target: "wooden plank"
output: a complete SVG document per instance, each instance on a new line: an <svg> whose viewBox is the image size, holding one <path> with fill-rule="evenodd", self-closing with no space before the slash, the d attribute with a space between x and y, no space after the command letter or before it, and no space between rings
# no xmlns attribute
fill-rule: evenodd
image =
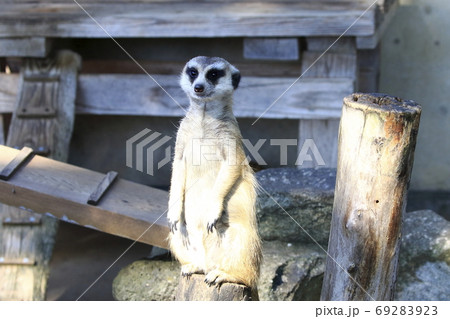
<svg viewBox="0 0 450 319"><path fill-rule="evenodd" d="M245 38L243 44L244 48L243 52L244 58L248 59L261 60L280 60L287 61L298 60L300 55L299 43L297 38Z"/></svg>
<svg viewBox="0 0 450 319"><path fill-rule="evenodd" d="M118 174L117 172L111 171L105 175L105 176L95 190L90 196L87 202L88 204L93 205L98 205L99 201L110 188L112 184L115 180Z"/></svg>
<svg viewBox="0 0 450 319"><path fill-rule="evenodd" d="M33 151L31 148L27 147L23 147L22 149L12 161L5 167L0 172L0 179L3 180L7 180L21 167L28 158L32 155Z"/></svg>
<svg viewBox="0 0 450 319"><path fill-rule="evenodd" d="M71 136L74 118L74 105L77 81L77 71L80 65L80 60L79 56L67 51L63 51L57 55L56 60L34 59L27 60L25 65L19 77L19 82L17 88L17 95L20 97L15 101L16 108L22 106L25 101L29 101L31 97L36 105L48 103L58 109L56 117L45 119L20 119L16 111L12 118L8 136L7 145L19 148L23 146L28 146L36 150L48 148L52 158L59 159L65 161L68 155L68 149ZM35 92L35 86L29 86L27 78L35 78L38 77L48 77L52 79L57 76L60 79L55 92L53 84L49 87L44 86L42 90ZM51 92L47 93L48 88Z"/></svg>
<svg viewBox="0 0 450 319"><path fill-rule="evenodd" d="M279 2L275 4L263 1L196 2L192 1L154 1L142 3L107 3L82 3L85 10L92 16L114 37L235 37L286 37L340 35L353 23L357 20L368 6L368 1L341 1L311 0L298 2ZM107 34L84 12L73 2L56 3L39 3L3 3L0 15L0 37L74 37L107 38ZM348 30L347 36L372 36L375 31L375 5Z"/></svg>
<svg viewBox="0 0 450 319"><path fill-rule="evenodd" d="M39 215L31 216L29 214L25 214L28 216L23 216L3 217L2 223L3 225L12 226L29 225L29 226L33 225L37 225L41 224L42 220L42 216Z"/></svg>
<svg viewBox="0 0 450 319"><path fill-rule="evenodd" d="M0 116L0 144L5 144L4 130L3 121L3 117L1 113Z"/></svg>
<svg viewBox="0 0 450 319"><path fill-rule="evenodd" d="M326 51L330 52L349 53L354 54L356 50L356 46L355 39L351 37L342 37L340 38L336 37L332 37L324 35L320 37L307 37L306 40L307 51L314 51L322 53Z"/></svg>
<svg viewBox="0 0 450 319"><path fill-rule="evenodd" d="M380 46L372 50L358 50L358 90L355 90L355 92L362 92L369 93L378 92L378 87L380 68Z"/></svg>
<svg viewBox="0 0 450 319"><path fill-rule="evenodd" d="M5 57L43 57L47 56L49 46L45 37L27 37L25 38L0 38L0 56Z"/></svg>
<svg viewBox="0 0 450 319"><path fill-rule="evenodd" d="M78 80L77 107L77 113L82 114L176 116L183 116L184 112L171 98L164 93L158 85L146 75L81 75ZM322 119L339 118L341 110L341 102L343 97L354 92L354 79L346 78L321 79L317 78L302 78L265 114L263 118ZM243 77L240 86L235 94L235 101L234 112L237 117L258 117L298 78L277 78ZM188 100L178 83L178 76L170 75L155 75L154 77L169 93L177 101L185 108L188 106ZM1 102L8 99L9 93L4 94L0 93L0 112L11 112L11 106ZM1 75L0 81L10 82L7 86L12 90L14 86L12 82L17 81L14 75Z"/></svg>
<svg viewBox="0 0 450 319"><path fill-rule="evenodd" d="M167 248L167 241L168 231L166 215L168 198L167 192L121 179L117 179L98 205L94 206L86 204L91 192L104 178L103 174L36 155L22 170L20 174L13 176L8 182L0 180L0 201L9 205L21 207L28 211L56 217L62 220L163 248ZM20 151L4 146L0 146L0 170Z"/></svg>
<svg viewBox="0 0 450 319"><path fill-rule="evenodd" d="M68 51L62 51L57 53L54 59L27 59L21 69L18 88L16 107L12 117L8 135L7 144L19 148L26 146L39 150L49 149L51 157L63 160L67 158L74 117L74 104L77 80L77 74L80 64L80 56ZM0 277L12 278L0 283L0 299L21 300L44 300L47 280L49 272L49 262L58 224L53 220L48 219L42 225L30 226L2 227L1 234L5 258L13 260L17 257L37 260L38 265L34 266L11 265L0 268ZM57 109L56 116L51 118L19 118L19 107L30 101L31 96L34 100L33 105L41 106L48 102ZM9 213L11 218L19 218L23 212L21 208L7 206L8 202L0 200L0 213ZM49 80L54 82L55 77L59 79L57 87L51 86L52 93L48 94L48 87L41 85L37 91L35 85L28 85L30 81L34 84L41 82L45 83ZM8 195L14 197L16 189L9 189ZM20 285L25 281L29 285ZM30 215L34 212L26 212Z"/></svg>
<svg viewBox="0 0 450 319"><path fill-rule="evenodd" d="M356 80L357 76L357 60L356 53L341 53L329 52L322 56L322 52L308 51L304 51L302 54L302 73L304 78L348 78Z"/></svg>
<svg viewBox="0 0 450 319"><path fill-rule="evenodd" d="M296 163L299 168L330 167L336 167L337 163L337 153L339 120L335 119L330 120L299 120L299 131L298 148L299 155ZM303 151L303 155L308 154L311 158L306 160L299 154ZM316 154L313 148L315 144L319 154ZM306 140L312 140L313 144Z"/></svg>
<svg viewBox="0 0 450 319"><path fill-rule="evenodd" d="M378 22L376 30L374 34L370 36L360 36L356 37L356 44L358 49L375 49L379 44L382 36L386 30L390 23L395 17L396 11L399 6L399 0L388 0L384 2L384 6L383 13L378 15L380 20L381 18L381 22Z"/></svg>
<svg viewBox="0 0 450 319"><path fill-rule="evenodd" d="M50 235L55 235L58 227L55 219L49 217L43 216L41 226L12 226L0 224L0 256L7 257L10 261L15 260L20 261L26 259L33 261L35 265L25 264L8 265L4 264L0 266L0 271L2 280L0 286L0 300L39 300L41 296L45 296L46 281L41 278L48 278L49 272L46 263L50 258L52 245L49 245L48 239ZM0 205L0 215L9 218L30 218L30 213L20 209L17 215L18 210L14 207L4 205Z"/></svg>

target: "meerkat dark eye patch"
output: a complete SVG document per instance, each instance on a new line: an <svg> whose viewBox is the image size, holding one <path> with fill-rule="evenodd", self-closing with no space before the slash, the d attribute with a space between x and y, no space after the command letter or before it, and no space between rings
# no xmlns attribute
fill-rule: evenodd
<svg viewBox="0 0 450 319"><path fill-rule="evenodd" d="M198 70L196 68L190 67L186 69L186 73L189 77L191 83L193 83L193 82L198 76Z"/></svg>
<svg viewBox="0 0 450 319"><path fill-rule="evenodd" d="M206 77L212 84L216 84L219 79L224 76L225 76L225 71L220 69L212 69L207 72Z"/></svg>

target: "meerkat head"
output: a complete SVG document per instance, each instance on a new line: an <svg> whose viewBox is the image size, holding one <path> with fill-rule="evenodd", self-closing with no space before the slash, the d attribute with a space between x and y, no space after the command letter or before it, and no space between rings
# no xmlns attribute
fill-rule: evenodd
<svg viewBox="0 0 450 319"><path fill-rule="evenodd" d="M216 57L210 57L200 56L194 58L187 62L181 74L180 83L181 87L192 101L193 100L200 102L206 102L214 99L231 97L234 90L238 87L240 80L240 73L238 69L222 58Z"/></svg>

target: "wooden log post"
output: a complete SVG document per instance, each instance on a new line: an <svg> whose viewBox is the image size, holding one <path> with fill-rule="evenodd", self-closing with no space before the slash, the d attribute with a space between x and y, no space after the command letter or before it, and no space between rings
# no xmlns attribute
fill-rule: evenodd
<svg viewBox="0 0 450 319"><path fill-rule="evenodd" d="M210 286L204 282L205 276L198 274L193 274L191 277L185 277L181 276L175 298L178 301L258 301L259 299L257 291L241 284L225 283L218 286Z"/></svg>
<svg viewBox="0 0 450 319"><path fill-rule="evenodd" d="M339 138L337 176L331 228L326 266L321 296L321 300L392 300L394 295L401 233L402 218L406 202L406 194L410 178L421 111L421 107L414 102L378 94L355 94L344 98L343 109L339 131Z"/></svg>

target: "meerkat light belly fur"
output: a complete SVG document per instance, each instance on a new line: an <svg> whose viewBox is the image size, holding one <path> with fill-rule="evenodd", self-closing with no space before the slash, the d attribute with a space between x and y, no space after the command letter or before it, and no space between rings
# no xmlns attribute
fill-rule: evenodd
<svg viewBox="0 0 450 319"><path fill-rule="evenodd" d="M194 273L204 273L206 282L210 284L220 284L224 282L240 283L256 288L261 260L261 246L257 228L255 208L257 183L252 170L248 164L242 144L242 139L238 124L232 112L232 96L240 81L240 72L223 58L197 57L190 60L184 68L180 78L180 85L189 97L190 103L189 110L178 128L172 171L168 217L171 232L169 238L171 251L182 265L181 271L183 276L188 276Z"/></svg>

